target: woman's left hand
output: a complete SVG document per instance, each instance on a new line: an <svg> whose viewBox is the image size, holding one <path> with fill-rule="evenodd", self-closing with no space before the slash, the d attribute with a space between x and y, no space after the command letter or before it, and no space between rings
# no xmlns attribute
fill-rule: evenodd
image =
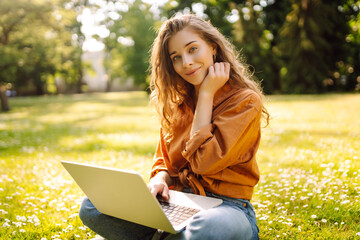
<svg viewBox="0 0 360 240"><path fill-rule="evenodd" d="M226 62L216 62L214 65L209 67L208 73L201 85L199 92L205 92L209 94L215 95L216 92L228 81L230 73L230 63Z"/></svg>

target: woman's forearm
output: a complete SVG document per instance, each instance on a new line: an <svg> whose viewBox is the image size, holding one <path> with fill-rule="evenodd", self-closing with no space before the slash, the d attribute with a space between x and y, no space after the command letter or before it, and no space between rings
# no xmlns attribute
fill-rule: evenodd
<svg viewBox="0 0 360 240"><path fill-rule="evenodd" d="M190 136L194 136L192 135L198 130L207 125L211 123L211 122L213 103L214 94L208 92L202 91L199 92L199 93L193 121Z"/></svg>
<svg viewBox="0 0 360 240"><path fill-rule="evenodd" d="M226 62L217 62L213 64L215 65L209 67L209 70L207 75L203 81L199 89L197 102L195 111L194 116L190 137L198 130L207 125L211 123L213 102L214 97L216 92L228 81L230 72L230 64Z"/></svg>

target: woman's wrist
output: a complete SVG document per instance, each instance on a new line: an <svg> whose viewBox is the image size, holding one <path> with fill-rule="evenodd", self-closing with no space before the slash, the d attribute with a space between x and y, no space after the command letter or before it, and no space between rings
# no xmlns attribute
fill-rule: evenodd
<svg viewBox="0 0 360 240"><path fill-rule="evenodd" d="M168 172L164 170L159 171L153 178L152 177L150 181L160 181L165 183L169 186L173 185L173 181Z"/></svg>
<svg viewBox="0 0 360 240"><path fill-rule="evenodd" d="M198 101L199 101L200 97L203 101L204 100L207 102L211 101L211 105L214 98L215 92L211 91L213 90L205 89L201 89L199 90Z"/></svg>

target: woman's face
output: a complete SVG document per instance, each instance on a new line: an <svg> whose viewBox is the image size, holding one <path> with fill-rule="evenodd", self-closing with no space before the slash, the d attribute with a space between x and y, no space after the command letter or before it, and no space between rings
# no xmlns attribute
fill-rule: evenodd
<svg viewBox="0 0 360 240"><path fill-rule="evenodd" d="M209 44L205 41L197 34L189 28L185 28L178 32L169 39L168 49L173 66L175 71L186 81L195 86L200 86L206 76L208 73L208 68L214 64L213 59L213 55L216 54L216 47Z"/></svg>

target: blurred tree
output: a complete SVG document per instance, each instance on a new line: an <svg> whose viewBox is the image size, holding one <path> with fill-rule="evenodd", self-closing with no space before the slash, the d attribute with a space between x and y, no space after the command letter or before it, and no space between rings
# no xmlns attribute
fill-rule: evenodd
<svg viewBox="0 0 360 240"><path fill-rule="evenodd" d="M104 41L106 48L107 55L105 61L105 65L109 75L110 81L119 78L125 80L131 78L136 86L139 86L144 89L149 85L146 81L148 75L147 70L149 66L149 50L155 37L155 32L154 27L156 22L153 14L150 10L150 5L142 2L141 0L136 0L132 3L127 2L126 8L115 11L113 11L108 20L108 28L110 32L109 36Z"/></svg>
<svg viewBox="0 0 360 240"><path fill-rule="evenodd" d="M209 20L240 49L247 62L256 69L255 75L262 81L266 93L280 92L316 92L340 90L351 91L356 88L360 90L360 19L359 14L360 0L294 0L290 1L270 0L241 0L237 1L223 0L201 0L189 1L171 0L166 3L160 16L170 17L179 11L186 12L194 12ZM82 91L83 83L83 72L86 65L81 59L85 37L82 31L82 16L84 9L94 10L100 2L89 3L89 0L54 0L52 5L47 4L46 0L31 1L23 0L0 0L0 98L3 111L9 108L5 92L10 87L17 90L19 94L40 94L59 91L56 79L61 77L69 90ZM150 6L140 0L128 1L105 0L108 4L112 4L104 23L110 31L109 36L103 39L106 46L105 66L111 80L118 78L126 80L132 78L135 84L145 88L147 84L148 52L155 37L154 26L158 25Z"/></svg>
<svg viewBox="0 0 360 240"><path fill-rule="evenodd" d="M232 22L230 22L228 18L231 13L230 5L231 1L227 0L220 0L216 1L210 0L173 0L167 2L162 9L164 15L166 15L168 19L179 12L198 12L203 11L202 17L207 20L210 20L213 25L218 28L221 33L226 37L231 38L233 29Z"/></svg>
<svg viewBox="0 0 360 240"><path fill-rule="evenodd" d="M272 90L270 86L272 86L271 78L266 71L267 69L269 59L267 57L270 48L266 34L264 37L264 27L262 11L263 8L258 4L258 1L250 0L244 1L237 1L237 3L231 3L230 5L237 14L239 19L234 23L233 28L234 44L241 50L245 61L249 64L255 75L263 84L266 83L266 91Z"/></svg>
<svg viewBox="0 0 360 240"><path fill-rule="evenodd" d="M345 21L347 22L348 30L345 36L346 59L337 62L336 65L339 68L334 72L334 76L339 77L334 80L340 80L340 82L346 91L354 91L352 90L360 91L360 13L360 0L347 0L343 5L339 7L339 11L345 15Z"/></svg>
<svg viewBox="0 0 360 240"><path fill-rule="evenodd" d="M271 32L265 31L263 7L260 5L258 0L243 0L237 1L223 0L219 1L205 0L200 0L196 1L170 1L164 8L168 16L172 16L177 12L197 12L198 4L202 4L203 13L202 17L206 19L210 19L212 24L219 29L221 33L228 37L241 52L242 61L249 64L254 73L260 80L264 79L263 83L265 92L273 92L274 86L273 82L276 77L271 71L273 70L270 63L272 59L269 36Z"/></svg>
<svg viewBox="0 0 360 240"><path fill-rule="evenodd" d="M85 84L83 80L84 71L91 69L90 64L83 61L82 57L83 53L83 47L85 40L85 36L82 30L83 24L83 14L85 10L90 9L90 11L97 8L97 6L91 4L86 0L58 0L58 3L54 7L52 12L53 18L56 21L51 24L52 28L49 32L51 39L54 43L54 47L53 51L55 51L54 61L55 67L55 74L47 79L48 90L54 93L61 93L65 92L70 93L82 93L85 87Z"/></svg>
<svg viewBox="0 0 360 240"><path fill-rule="evenodd" d="M38 27L43 25L49 18L50 12L50 6L37 2L35 3L23 0L2 0L0 3L0 53L1 57L0 62L0 99L2 103L2 110L6 111L10 109L4 92L10 87L18 85L23 80L21 75L23 68L32 73L32 76L37 84L41 85L41 78L36 70L39 69L33 69L31 70L25 59L29 57L28 53L30 52L40 57L35 60L40 59L43 52L37 41L26 41L31 37L40 33L32 28L32 32L28 29L35 26ZM47 66L42 65L38 62L34 64L39 68L48 70Z"/></svg>
<svg viewBox="0 0 360 240"><path fill-rule="evenodd" d="M328 1L324 3L320 0L293 0L292 11L286 16L286 20L280 31L280 35L283 39L279 45L281 53L285 60L284 65L281 86L283 92L291 93L316 93L325 91L325 85L324 83L329 76L337 59L342 57L343 44L344 40L343 29L347 29L346 22L340 21L341 15L338 10L338 1ZM341 32L338 36L337 32Z"/></svg>
<svg viewBox="0 0 360 240"><path fill-rule="evenodd" d="M354 89L354 85L360 80L357 68L359 60L358 44L357 39L359 28L358 13L360 8L358 0L331 0L327 1L317 0L294 0L290 1L270 0L246 0L232 1L226 0L218 1L206 0L184 1L172 0L165 5L164 9L168 17L173 15L177 12L196 12L197 4L201 2L204 15L202 17L209 19L226 35L233 39L234 43L241 52L247 62L255 69L254 74L262 81L265 93L284 92L319 92L339 89L348 90Z"/></svg>
<svg viewBox="0 0 360 240"><path fill-rule="evenodd" d="M93 8L97 5L91 5L88 0L63 0L61 6L63 9L61 10L63 18L66 18L66 24L64 25L64 29L60 29L66 36L67 32L71 33L71 40L70 47L68 50L67 55L63 54L62 56L64 64L61 68L60 74L65 80L67 86L68 92L75 86L75 93L82 93L83 91L84 81L83 81L85 65L82 59L83 53L83 47L85 40L85 36L82 30L82 14L86 8Z"/></svg>
<svg viewBox="0 0 360 240"><path fill-rule="evenodd" d="M263 4L263 16L264 26L263 39L264 43L262 48L263 54L262 59L263 57L263 71L258 71L259 78L264 79L263 83L265 93L281 93L281 88L280 71L284 63L280 55L281 53L278 46L282 39L280 36L279 31L284 23L286 16L291 10L291 1L267 1L266 4Z"/></svg>
<svg viewBox="0 0 360 240"><path fill-rule="evenodd" d="M51 6L47 1L38 1L34 2L25 0L5 0L0 2L0 90L0 94L3 110L8 110L9 108L5 92L10 87L16 90L18 95L31 94L36 94L40 95L49 91L49 87L53 86L56 92L55 76L62 78L68 86L77 85L77 92L81 92L82 78L82 71L88 66L82 62L82 48L84 40L84 36L81 30L81 20L79 16L84 8L89 6L88 0L55 0Z"/></svg>
<svg viewBox="0 0 360 240"><path fill-rule="evenodd" d="M45 37L45 33L48 29L46 26L36 25L37 34L33 34L34 28L26 28L21 31L16 33L15 35L20 34L22 38L18 42L14 42L17 46L16 57L17 55L18 61L16 71L14 88L16 89L18 95L34 94L41 95L45 93L46 77L55 73L55 68L54 57L55 53L54 48L54 44Z"/></svg>

